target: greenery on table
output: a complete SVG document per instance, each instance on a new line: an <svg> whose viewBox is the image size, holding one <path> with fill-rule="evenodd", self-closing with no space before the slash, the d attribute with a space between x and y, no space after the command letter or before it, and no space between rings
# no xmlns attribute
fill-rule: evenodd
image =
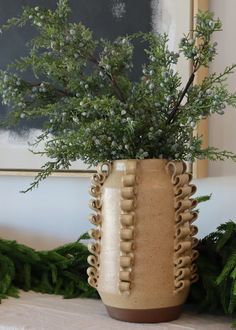
<svg viewBox="0 0 236 330"><path fill-rule="evenodd" d="M18 297L18 292L20 288L26 291L32 290L38 292L62 295L64 298L85 297L95 298L99 296L96 291L88 285L86 271L87 267L87 258L89 253L85 244L79 241L88 237L84 234L78 241L65 245L50 251L36 251L31 248L13 241L0 239L0 298L6 298L9 296Z"/></svg>
<svg viewBox="0 0 236 330"><path fill-rule="evenodd" d="M210 234L200 241L198 248L200 253L200 256L197 261L198 271L200 277L199 281L191 286L191 290L190 301L197 305L198 309L205 312L218 313L229 315L236 315L236 225L232 220L219 226L216 231ZM236 321L233 323L236 328Z"/></svg>
<svg viewBox="0 0 236 330"><path fill-rule="evenodd" d="M201 84L193 86L193 82L196 72L202 67L208 66L215 58L217 45L211 41L212 33L221 30L221 22L209 12L199 12L196 18L196 26L193 32L184 36L180 42L178 53L168 50L168 35L157 35L153 33L140 33L119 37L113 41L94 39L92 32L80 23L70 23L70 9L67 0L59 0L55 11L38 7L32 8L26 6L19 17L10 19L1 28L2 32L14 26L21 27L28 23L37 31L36 37L28 42L29 55L17 60L0 73L0 92L3 104L13 109L5 122L1 123L2 127L11 127L21 121L39 117L45 119L43 130L32 148L36 153L38 144L44 141L44 153L50 160L44 166L31 188L38 185L39 181L46 177L54 170L69 167L72 161L80 158L89 164L95 164L101 161L120 159L166 158L191 161L197 158L222 159L229 158L236 159L236 155L227 151L220 151L213 147L202 149L202 136L193 136L194 129L199 120L216 113L222 115L227 105L236 106L236 94L229 92L225 81L228 75L234 72L235 65L228 66L222 74L211 73ZM141 78L137 81L130 80L130 73L133 69L133 44L138 42L143 43L143 49L146 54L146 62L143 66ZM183 81L177 70L177 66L180 54L184 55L187 66L192 61L192 72L187 82ZM32 71L34 75L32 81L24 80L24 71Z"/></svg>

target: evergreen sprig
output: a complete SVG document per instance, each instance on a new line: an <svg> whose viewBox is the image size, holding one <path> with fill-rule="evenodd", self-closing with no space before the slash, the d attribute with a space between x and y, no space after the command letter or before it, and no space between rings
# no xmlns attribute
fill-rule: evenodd
<svg viewBox="0 0 236 330"><path fill-rule="evenodd" d="M210 234L200 241L198 248L200 253L197 263L200 280L196 283L192 285L191 290L190 301L198 307L200 311L215 313L221 313L234 316L236 313L236 224L232 221L228 221L228 222L219 226L216 231ZM236 327L236 321L232 324Z"/></svg>
<svg viewBox="0 0 236 330"><path fill-rule="evenodd" d="M236 106L236 94L229 92L226 83L227 76L234 72L235 65L229 66L220 74L213 73L197 85L193 85L195 74L201 67L208 66L216 56L216 44L211 41L212 34L221 30L221 22L209 12L199 12L196 17L195 29L181 39L178 53L169 50L167 35L156 35L152 33L140 33L118 37L113 41L101 39L95 40L91 31L79 22L71 23L68 0L59 0L55 11L38 7L25 7L19 17L10 19L1 28L2 32L14 26L21 27L27 24L36 30L36 35L28 44L28 55L13 62L6 69L0 72L0 92L3 104L12 109L5 121L0 122L2 127L11 127L20 122L39 117L45 119L42 133L31 148L38 153L37 145L43 141L45 148L40 153L46 155L49 160L43 167L30 189L36 186L54 170L68 168L75 159L82 159L86 164L95 165L101 161L132 158L136 159L155 158L162 158L192 161L197 158L208 158L213 160L229 158L235 160L235 156L232 152L222 151L211 147L202 149L202 136L193 136L194 129L198 121L215 113L222 115L227 105ZM134 43L141 42L147 57L140 79L134 82L130 78L130 73L133 69L133 57ZM176 69L181 52L187 60L191 60L193 69L188 81L183 81ZM28 70L34 73L34 78L30 81L25 81L23 73Z"/></svg>
<svg viewBox="0 0 236 330"><path fill-rule="evenodd" d="M18 290L21 289L27 291L32 290L38 292L61 295L65 298L84 297L89 297L98 298L97 292L88 285L86 272L87 266L87 258L89 254L86 245L81 242L81 239L87 239L87 235L82 235L77 242L70 243L50 251L36 251L31 248L13 241L0 239L0 298L6 298L9 296L18 297Z"/></svg>

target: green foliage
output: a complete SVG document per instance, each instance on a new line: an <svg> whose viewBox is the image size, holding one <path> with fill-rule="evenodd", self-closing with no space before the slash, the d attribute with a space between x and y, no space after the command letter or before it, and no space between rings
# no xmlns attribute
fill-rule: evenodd
<svg viewBox="0 0 236 330"><path fill-rule="evenodd" d="M198 121L215 113L223 115L226 105L236 106L236 94L228 91L225 79L234 71L235 65L226 68L222 74L212 74L203 80L202 84L192 86L196 72L202 67L208 66L216 54L216 43L211 42L211 35L222 28L220 21L214 19L213 14L209 12L199 12L196 17L196 26L194 31L181 39L178 54L168 50L168 35L156 35L152 33L141 33L119 37L112 42L107 40L94 40L92 32L80 23L70 23L69 18L70 10L67 0L59 0L55 11L38 7L32 8L26 6L20 16L9 20L1 28L2 32L14 26L21 27L29 23L36 31L38 35L28 42L29 54L17 60L0 73L0 92L3 104L11 107L12 111L6 120L1 123L2 127L9 127L23 120L30 120L37 117L46 118L42 133L31 148L36 153L38 145L42 140L45 146L44 150L39 152L46 155L49 159L30 188L37 186L40 180L46 177L54 170L70 167L71 162L79 158L89 164L95 165L101 161L132 158L136 159L153 158L161 158L191 161L197 158L208 158L213 160L229 158L236 161L235 153L219 150L213 147L202 149L202 136L193 136L193 131ZM130 72L133 68L133 41L143 43L148 62L144 64L141 77L136 81L130 80ZM187 82L182 80L177 70L177 66L180 53L193 63L193 70ZM24 73L27 69L34 73L34 81L24 81Z"/></svg>
<svg viewBox="0 0 236 330"><path fill-rule="evenodd" d="M199 247L200 256L197 263L200 280L191 287L190 301L198 306L199 310L214 313L221 313L229 315L236 315L236 224L232 221L228 221L227 223L220 225L217 229L217 231L212 233L199 242ZM236 326L236 321L234 325Z"/></svg>
<svg viewBox="0 0 236 330"><path fill-rule="evenodd" d="M200 203L209 201L211 198L212 194L208 195L206 195L200 196L195 198L198 204Z"/></svg>
<svg viewBox="0 0 236 330"><path fill-rule="evenodd" d="M16 241L0 240L0 298L5 298L9 296L18 297L18 289L22 289L26 291L32 290L38 292L63 295L64 298L85 297L89 297L98 298L97 292L88 285L86 272L87 266L87 258L89 254L86 245L81 242L81 239L87 239L87 235L83 235L76 242L65 245L50 251L38 251L18 243Z"/></svg>
<svg viewBox="0 0 236 330"><path fill-rule="evenodd" d="M195 198L197 202L198 206L200 203L206 202L210 200L212 195L210 194L211 195L206 195L200 196ZM199 213L199 209L195 209L195 212Z"/></svg>

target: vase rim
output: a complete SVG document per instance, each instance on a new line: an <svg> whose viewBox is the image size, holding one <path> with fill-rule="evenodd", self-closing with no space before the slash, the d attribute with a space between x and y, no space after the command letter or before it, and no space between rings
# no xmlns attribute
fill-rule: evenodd
<svg viewBox="0 0 236 330"><path fill-rule="evenodd" d="M164 168L169 161L170 160L164 159L122 159L118 160L114 160L112 163L115 169L119 171L124 171L127 167L136 168L136 165L140 166L141 168L151 170L155 170L158 168Z"/></svg>
<svg viewBox="0 0 236 330"><path fill-rule="evenodd" d="M123 162L132 161L141 162L160 161L164 162L175 161L173 158L173 160L169 160L165 158L152 158L140 159L128 158L126 159L119 159L113 160L110 162L115 162L115 163L119 162Z"/></svg>

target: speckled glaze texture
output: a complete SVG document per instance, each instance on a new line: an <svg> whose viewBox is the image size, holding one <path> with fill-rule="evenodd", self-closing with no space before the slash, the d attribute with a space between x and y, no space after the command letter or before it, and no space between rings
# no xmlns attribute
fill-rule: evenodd
<svg viewBox="0 0 236 330"><path fill-rule="evenodd" d="M195 193L196 187L190 184L191 174L186 173L185 163L179 162L170 162L166 160L150 159L146 160L123 160L115 161L111 164L100 165L98 172L92 179L91 193L95 199L90 203L96 213L91 216L91 221L98 227L90 232L90 236L96 241L88 247L92 254L88 259L90 266L88 272L90 285L96 287L105 305L114 308L136 310L144 310L168 308L182 305L185 301L188 294L190 284L197 280L196 268L194 261L197 257L197 251L193 249L197 244L197 239L193 237L197 232L197 228L191 224L197 217L197 213L191 210L196 206L196 201L190 197Z"/></svg>

